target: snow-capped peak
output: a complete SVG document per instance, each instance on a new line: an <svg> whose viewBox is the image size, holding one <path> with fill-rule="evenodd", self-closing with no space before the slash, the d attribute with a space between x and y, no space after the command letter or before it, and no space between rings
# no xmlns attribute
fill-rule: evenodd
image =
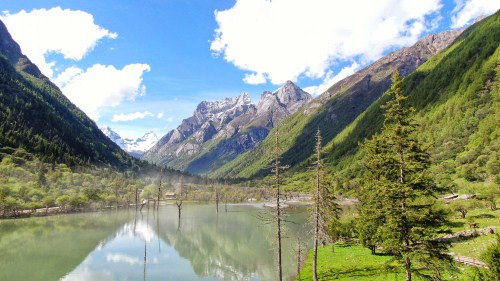
<svg viewBox="0 0 500 281"><path fill-rule="evenodd" d="M125 151L131 155L135 157L139 157L148 150L152 147L158 142L158 138L156 134L152 131L148 132L143 136L134 140L135 139L125 138L121 137L118 133L115 132L108 126L100 128L105 135L119 146Z"/></svg>

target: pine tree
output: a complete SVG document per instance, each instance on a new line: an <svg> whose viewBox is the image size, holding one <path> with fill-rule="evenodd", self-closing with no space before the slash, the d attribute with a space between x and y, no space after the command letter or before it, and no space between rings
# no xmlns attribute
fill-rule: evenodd
<svg viewBox="0 0 500 281"><path fill-rule="evenodd" d="M389 92L391 99L382 107L386 110L383 131L365 144L367 153L365 165L370 174L365 184L361 204L361 221L378 220L362 231L365 244L374 247L377 243L387 251L394 254L396 259L404 264L407 281L412 281L412 274L439 277L443 261L449 261L448 256L444 254L446 246L433 240L436 236L436 228L445 222L444 214L437 209L435 196L440 191L428 174L428 170L430 163L430 156L422 147L415 137L416 125L410 116L414 110L406 104L407 97L403 96L402 79L398 71L393 74L393 83ZM426 270L420 272L421 267Z"/></svg>

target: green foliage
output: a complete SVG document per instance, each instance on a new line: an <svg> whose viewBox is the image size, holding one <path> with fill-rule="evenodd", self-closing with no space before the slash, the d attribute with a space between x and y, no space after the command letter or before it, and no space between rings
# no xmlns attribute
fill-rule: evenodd
<svg viewBox="0 0 500 281"><path fill-rule="evenodd" d="M416 129L417 140L428 147L431 162L430 171L439 186L456 191L463 188L475 190L485 187L500 186L500 117L498 111L500 107L500 41L500 11L493 15L467 29L456 41L453 45L431 58L403 81L402 88L408 97L408 104L416 109L412 116L419 125ZM366 149L358 145L382 130L384 110L380 107L390 99L387 93L376 101L372 101L362 113L351 119L352 115L338 115L334 123L329 118L328 109L332 106L344 105L346 91L332 97L328 103L313 110L314 114L307 114L303 110L288 118L282 123L284 144L283 163L292 165L286 178L305 178L310 172L308 168L312 162L313 144L311 138L318 126L325 134L324 150L326 167L342 179L342 192L355 195L359 192L359 181L362 177L364 168L361 161L366 153ZM261 177L266 175L263 168L272 150L271 140L267 138L253 150L246 153L216 171L215 175L239 178Z"/></svg>
<svg viewBox="0 0 500 281"><path fill-rule="evenodd" d="M496 239L495 243L489 246L482 256L483 260L488 264L490 278L492 278L492 280L500 280L500 235L496 233Z"/></svg>
<svg viewBox="0 0 500 281"><path fill-rule="evenodd" d="M110 165L121 168L133 166L143 166L144 164L128 155L102 133L93 121L89 118L63 95L58 88L44 77L35 77L21 70L17 71L4 56L0 54L0 121L0 147L22 148L49 163L65 163L71 166L87 164Z"/></svg>
<svg viewBox="0 0 500 281"><path fill-rule="evenodd" d="M139 175L131 171L121 171L111 167L101 168L83 166L70 168L64 164L50 164L51 168L47 169L49 164L43 162L35 156L23 150L10 150L11 155L5 154L0 163L0 216L7 217L25 215L32 210L39 209L36 214L44 214L52 207L59 207L65 212L84 210L89 210L107 207L126 207L135 204L135 193L145 189L143 197L147 198L148 191L157 196L157 179L159 174L163 175L166 187L178 182L182 177L185 183L198 184L199 178L187 176L179 172L167 169L159 169L146 166Z"/></svg>
<svg viewBox="0 0 500 281"><path fill-rule="evenodd" d="M445 220L444 213L435 207L436 201L433 197L440 191L429 176L427 172L430 164L430 156L422 147L415 136L417 126L413 121L410 114L415 110L407 105L407 98L403 93L401 76L396 71L393 76L393 81L389 94L391 98L383 107L386 111L384 115L384 127L382 132L374 136L372 140L367 141L366 164L369 175L363 190L365 197L369 200L363 200L361 215L367 215L363 222L373 219L379 220L371 225L374 229L363 229L361 238L368 242L363 243L373 248L373 243L382 246L386 252L394 254L394 258L403 264L407 273L407 280L411 280L411 275L425 275L429 274L434 278L441 278L441 272L442 260L450 259L445 255L446 245L433 242L436 235L436 228L441 226ZM421 268L427 269L426 273L420 272ZM375 199L381 202L376 204Z"/></svg>
<svg viewBox="0 0 500 281"><path fill-rule="evenodd" d="M457 199L459 200L455 200L451 201L449 205L452 210L459 213L462 219L465 219L467 214L470 210L476 209L482 207L482 205L480 201L474 199L470 200L463 200Z"/></svg>

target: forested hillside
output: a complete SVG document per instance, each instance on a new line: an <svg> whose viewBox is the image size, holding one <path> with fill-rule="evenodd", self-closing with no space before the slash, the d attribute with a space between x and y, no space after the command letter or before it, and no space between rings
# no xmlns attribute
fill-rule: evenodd
<svg viewBox="0 0 500 281"><path fill-rule="evenodd" d="M432 171L438 184L454 190L461 188L497 187L500 183L500 71L500 12L474 25L464 32L452 46L430 59L403 81L403 89L411 106L416 109L415 118L418 124L418 132L419 140L426 144L431 155ZM332 141L326 145L325 152L327 162L338 175L347 183L346 190L357 186L355 178L361 176L364 151L359 149L359 144L382 128L383 114L381 107L388 99L385 94ZM307 161L293 170L304 171Z"/></svg>
<svg viewBox="0 0 500 281"><path fill-rule="evenodd" d="M451 44L463 30L454 30L426 36L410 47L396 51L380 59L371 65L344 79L335 84L323 94L310 102L295 114L280 123L281 147L284 152L282 159L283 163L291 167L295 167L300 163L308 158L313 153L315 132L319 128L322 132L322 136L325 142L329 142L351 123L387 90L391 84L390 78L393 71L397 69L403 76L407 76L430 57ZM260 177L266 175L269 171L265 168L270 159L271 152L273 148L273 141L268 138L253 150L242 155L233 161L214 171L211 176L224 177L251 178L256 176Z"/></svg>
<svg viewBox="0 0 500 281"><path fill-rule="evenodd" d="M121 150L118 146L106 137L89 117L67 99L55 85L49 81L27 57L22 54L19 46L11 37L4 24L0 21L0 121L0 147L23 148L29 152L34 153L44 161L62 163L72 166L86 163L99 165L106 164L122 168L126 166L130 168L133 164L140 165L140 161L134 159Z"/></svg>
<svg viewBox="0 0 500 281"><path fill-rule="evenodd" d="M427 145L432 157L432 170L439 184L453 188L472 187L477 184L498 186L500 169L499 151L500 145L500 105L499 101L500 97L500 12L497 13L475 24L461 34L452 45L431 58L403 81L404 93L409 96L409 102L416 110L415 117L420 126L418 133L420 140ZM385 94L370 106L344 129L325 145L324 151L328 167L340 177L345 190L356 188L363 169L362 159L364 154L359 145L367 138L381 130L383 121L383 111L380 106L388 100ZM234 177L249 178L253 176L263 176L267 174L266 165L265 141L257 150L242 156L231 166L224 166L219 175L229 175ZM286 152L282 155L284 163L291 164L288 180L289 184L302 189L312 160L299 155L310 152L298 150L295 156ZM288 148L296 140L288 135L306 132L296 132L297 128L304 128L305 119L298 114L285 121L280 129L282 147ZM323 132L325 126L336 127L336 123L317 123ZM299 163L292 159L302 159ZM329 113L320 111L319 115Z"/></svg>

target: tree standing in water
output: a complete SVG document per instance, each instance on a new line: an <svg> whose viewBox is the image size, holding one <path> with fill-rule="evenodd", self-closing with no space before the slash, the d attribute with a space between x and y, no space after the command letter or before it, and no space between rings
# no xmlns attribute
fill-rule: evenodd
<svg viewBox="0 0 500 281"><path fill-rule="evenodd" d="M403 94L401 75L396 71L393 76L393 83L388 94L392 98L382 107L386 110L383 131L367 142L366 149L367 169L373 175L364 190L365 196L372 199L377 197L379 204L365 204L374 200L366 200L360 215L375 214L385 223L372 225L376 228L370 231L384 250L393 254L396 260L402 262L406 272L406 280L411 281L413 274L441 280L441 274L443 267L450 259L445 253L448 246L435 240L437 228L445 222L445 215L436 208L436 195L440 190L429 176L430 156L422 147L415 135L417 126L410 115L415 110L407 105L407 98Z"/></svg>

